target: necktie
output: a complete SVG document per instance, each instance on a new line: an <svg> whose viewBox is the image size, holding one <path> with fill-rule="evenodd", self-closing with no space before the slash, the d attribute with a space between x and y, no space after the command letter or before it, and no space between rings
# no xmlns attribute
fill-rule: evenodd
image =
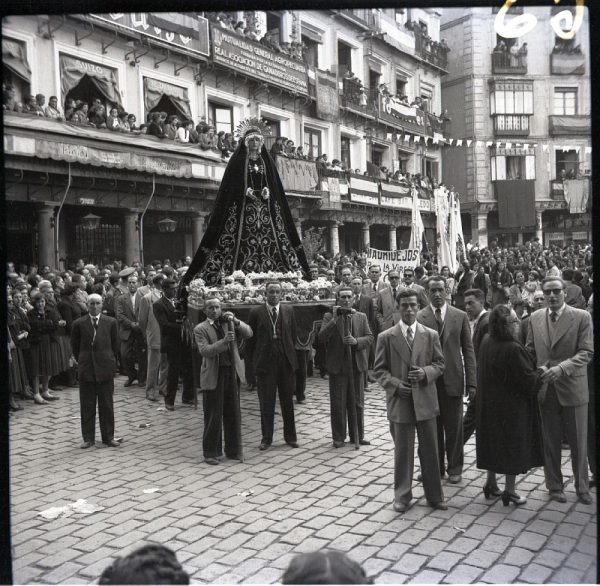
<svg viewBox="0 0 600 586"><path fill-rule="evenodd" d="M97 317L93 317L92 319L93 321L93 325L95 330L97 331L98 327L98 319Z"/></svg>
<svg viewBox="0 0 600 586"><path fill-rule="evenodd" d="M392 290L392 294L394 302L396 301L396 288L393 288Z"/></svg>
<svg viewBox="0 0 600 586"><path fill-rule="evenodd" d="M377 285L375 282L373 285L373 291L376 292L377 290Z"/></svg>
<svg viewBox="0 0 600 586"><path fill-rule="evenodd" d="M437 325L438 332L441 336L441 332L443 327L443 322L440 308L435 309L435 317Z"/></svg>
<svg viewBox="0 0 600 586"><path fill-rule="evenodd" d="M278 315L276 306L275 308L274 306L272 309L272 314L274 325L277 321Z"/></svg>
<svg viewBox="0 0 600 586"><path fill-rule="evenodd" d="M409 345L412 348L413 337L412 328L408 326L406 338Z"/></svg>
<svg viewBox="0 0 600 586"><path fill-rule="evenodd" d="M355 295L354 305L357 310L359 307L359 296L357 295Z"/></svg>
<svg viewBox="0 0 600 586"><path fill-rule="evenodd" d="M550 317L551 320L554 324L557 321L558 317L557 313L555 312L551 312Z"/></svg>

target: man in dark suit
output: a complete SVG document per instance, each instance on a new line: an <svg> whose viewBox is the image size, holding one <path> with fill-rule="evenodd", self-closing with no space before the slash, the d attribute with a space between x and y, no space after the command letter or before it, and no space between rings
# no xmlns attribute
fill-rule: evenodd
<svg viewBox="0 0 600 586"><path fill-rule="evenodd" d="M565 284L565 303L570 306L580 309L586 309L587 303L580 286L572 282L573 280L574 273L573 269L565 268L562 273L562 278Z"/></svg>
<svg viewBox="0 0 600 586"><path fill-rule="evenodd" d="M87 301L88 314L78 319L72 324L71 339L73 354L78 364L81 423L83 442L80 447L84 449L91 447L95 442L96 401L98 405L98 413L102 442L111 447L118 447L123 438L114 438L114 409L113 405L114 383L118 345L117 323L114 318L101 314L102 304L102 296L95 294L90 294Z"/></svg>
<svg viewBox="0 0 600 586"><path fill-rule="evenodd" d="M446 304L445 277L433 276L428 279L428 293L430 304L418 313L417 320L422 324L438 331L444 355L445 364L444 375L436 380L440 410L437 433L441 477L445 475L445 454L447 457L448 483L457 484L462 480L462 472L464 460L463 437L463 395L466 387L469 396L474 395L476 390L476 364L467 313Z"/></svg>
<svg viewBox="0 0 600 586"><path fill-rule="evenodd" d="M257 380L258 392L260 405L262 438L259 449L266 450L272 444L274 427L275 401L278 392L283 421L284 438L287 444L294 448L298 447L295 424L293 398L295 386L294 373L297 368L295 344L297 338L295 317L291 306L280 304L282 288L279 282L273 280L266 285L267 304L251 310L248 321L254 335L248 342L247 356L252 361Z"/></svg>
<svg viewBox="0 0 600 586"><path fill-rule="evenodd" d="M376 348L375 373L386 393L388 418L394 445L395 474L394 479L394 511L405 512L411 504L414 461L414 442L416 428L419 445L418 454L421 466L423 483L426 499L433 508L447 510L439 472L440 466L438 454L436 418L439 414L438 394L435 383L444 371L444 359L437 332L416 322L418 307L417 293L409 288L399 294L401 320L391 328L380 334Z"/></svg>
<svg viewBox="0 0 600 586"><path fill-rule="evenodd" d="M333 313L325 313L319 335L322 342L326 345L327 365L329 376L330 406L333 444L336 448L343 447L346 436L346 419L348 422L350 440L353 444L357 439L360 445L371 445L364 437L364 374L368 369L368 350L374 339L365 314L352 309L354 294L350 287L341 287L338 292L339 306L333 306ZM340 309L354 313L343 315L339 314ZM354 421L359 437L355 437ZM348 363L348 349L349 347L351 364Z"/></svg>
<svg viewBox="0 0 600 586"><path fill-rule="evenodd" d="M454 306L463 311L465 310L464 297L465 292L473 287L473 281L475 274L471 269L469 261L466 260L462 262L462 267L456 275L456 290L454 298Z"/></svg>
<svg viewBox="0 0 600 586"><path fill-rule="evenodd" d="M190 360L189 350L182 340L182 320L176 312L174 302L177 286L175 281L171 278L163 280L163 296L153 304L152 309L159 326L161 335L161 352L167 354L168 369L165 402L165 408L170 411L174 411L174 406L180 374L183 376L183 384L182 403L187 404L193 404L193 379Z"/></svg>
<svg viewBox="0 0 600 586"><path fill-rule="evenodd" d="M338 291L343 287L347 287L350 286L353 276L352 269L349 267L343 267L340 272L341 281L339 285L333 289L333 294L337 295Z"/></svg>
<svg viewBox="0 0 600 586"><path fill-rule="evenodd" d="M363 293L363 279L357 276L352 279L351 283L354 296L354 301L352 306L355 310L365 314L371 331L374 337L373 343L368 347L368 364L371 369L374 361L374 350L379 329L373 300L370 296ZM365 392L369 390L369 370L364 371L364 378L365 380L364 387Z"/></svg>
<svg viewBox="0 0 600 586"><path fill-rule="evenodd" d="M141 361L141 349L143 345L142 331L139 326L138 320L139 304L137 296L138 282L137 274L133 273L127 277L127 292L117 297L115 303L117 321L119 325L119 335L121 342L120 346L121 356L121 361L128 379L123 386L128 387L139 377L135 365Z"/></svg>
<svg viewBox="0 0 600 586"><path fill-rule="evenodd" d="M488 333L489 323L489 312L485 310L485 297L484 292L479 289L470 289L464 292L465 307L469 322L475 357L477 359L480 344L484 336ZM475 430L476 418L476 407L477 393L469 395L467 408L463 420L463 445L467 442Z"/></svg>
<svg viewBox="0 0 600 586"><path fill-rule="evenodd" d="M207 298L204 309L207 318L194 328L194 335L198 349L203 358L200 375L200 385L203 391L204 430L203 437L203 452L205 462L212 465L218 464L218 459L222 456L223 434L226 457L230 459L242 459L241 431L241 420L239 406L239 380L244 381L244 369L239 354L239 341L252 337L252 331L249 326L237 318L230 312L222 313L220 300L216 298ZM228 328L229 320L233 326L233 330Z"/></svg>
<svg viewBox="0 0 600 586"><path fill-rule="evenodd" d="M544 468L546 484L552 501L566 502L561 469L561 442L564 429L570 446L575 490L581 503L590 504L587 451L588 414L589 392L587 374L587 366L593 355L592 319L587 311L571 307L565 301L564 281L559 277L546 277L541 281L547 307L536 311L530 316L526 347L536 361L537 366L545 369L542 379L546 384L540 391L539 398L544 448Z"/></svg>

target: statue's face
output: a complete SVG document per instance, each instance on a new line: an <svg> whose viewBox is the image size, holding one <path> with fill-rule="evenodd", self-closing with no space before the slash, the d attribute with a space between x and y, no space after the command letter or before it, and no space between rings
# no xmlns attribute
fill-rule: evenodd
<svg viewBox="0 0 600 586"><path fill-rule="evenodd" d="M258 135L251 135L247 140L247 144L249 152L254 153L259 152L262 145L262 138Z"/></svg>

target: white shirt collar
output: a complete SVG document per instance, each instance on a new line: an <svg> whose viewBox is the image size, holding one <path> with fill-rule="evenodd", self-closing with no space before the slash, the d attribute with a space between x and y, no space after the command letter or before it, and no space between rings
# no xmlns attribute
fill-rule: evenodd
<svg viewBox="0 0 600 586"><path fill-rule="evenodd" d="M557 318L560 318L562 314L565 309L566 305L566 303L562 303L564 304L557 310L554 312L557 314ZM549 318L550 314L554 311L549 308L547 308L547 314Z"/></svg>
<svg viewBox="0 0 600 586"><path fill-rule="evenodd" d="M472 320L473 325L474 324L477 324L480 319L487 311L484 309L483 308L479 315L476 316L474 320Z"/></svg>
<svg viewBox="0 0 600 586"><path fill-rule="evenodd" d="M276 308L278 313L279 313L280 307L280 303L279 303L274 306L271 305L267 303L267 308L271 314L274 307Z"/></svg>
<svg viewBox="0 0 600 586"><path fill-rule="evenodd" d="M410 326L403 321L401 320L400 319L399 324L401 329L404 336L406 337L407 335L408 328L410 327L412 331L413 337L413 339L416 332L417 321L416 323L416 321Z"/></svg>
<svg viewBox="0 0 600 586"><path fill-rule="evenodd" d="M92 324L94 323L94 319L95 320L99 321L100 315L100 314L96 316L89 315Z"/></svg>
<svg viewBox="0 0 600 586"><path fill-rule="evenodd" d="M441 312L442 321L445 321L445 317L447 309L447 303L443 303L445 304L440 308ZM436 313L436 309L438 309L434 307L433 304L430 304L431 309L435 317Z"/></svg>

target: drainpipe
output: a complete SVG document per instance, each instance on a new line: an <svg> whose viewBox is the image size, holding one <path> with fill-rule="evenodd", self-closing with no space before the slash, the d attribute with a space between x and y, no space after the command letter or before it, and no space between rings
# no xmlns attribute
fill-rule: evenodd
<svg viewBox="0 0 600 586"><path fill-rule="evenodd" d="M54 227L54 235L55 269L59 271L59 229L60 215L70 188L71 184L71 167L69 162L68 165L68 181L67 186L58 210L56 213Z"/></svg>
<svg viewBox="0 0 600 586"><path fill-rule="evenodd" d="M147 210L153 198L155 191L155 173L152 176L153 181L152 186L152 191L145 207L140 217L139 224L139 231L140 253L140 262L142 267L145 266L144 261L143 235L143 220Z"/></svg>

